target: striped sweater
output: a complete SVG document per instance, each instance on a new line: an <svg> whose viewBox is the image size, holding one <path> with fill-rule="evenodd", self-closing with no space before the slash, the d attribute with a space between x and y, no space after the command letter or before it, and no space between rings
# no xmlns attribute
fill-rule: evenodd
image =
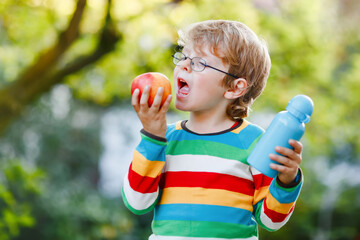
<svg viewBox="0 0 360 240"><path fill-rule="evenodd" d="M166 134L166 140L155 137L142 130L141 134L142 140L134 152L133 159L123 184L123 199L126 206L135 214L141 214L154 210L151 240L200 240L241 239L254 240L258 239L257 225L270 231L277 230L286 223L292 213L302 185L302 176L300 170L296 182L291 186L282 186L278 180L267 177L248 165L247 159L251 151L263 133L263 129L244 120L240 124L220 133L208 134L196 134L187 129L184 121L169 125Z"/></svg>

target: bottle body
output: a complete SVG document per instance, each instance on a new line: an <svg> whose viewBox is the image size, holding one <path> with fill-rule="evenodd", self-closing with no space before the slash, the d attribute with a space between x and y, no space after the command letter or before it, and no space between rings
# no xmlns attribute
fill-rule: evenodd
<svg viewBox="0 0 360 240"><path fill-rule="evenodd" d="M248 159L248 163L265 175L273 178L277 176L277 171L270 168L270 163L280 164L272 160L268 157L270 153L281 155L275 151L275 146L280 146L288 148L293 148L288 144L289 140L292 139L299 141L303 135L305 131L305 124L298 119L293 115L287 111L282 111L277 114L259 141L251 153Z"/></svg>

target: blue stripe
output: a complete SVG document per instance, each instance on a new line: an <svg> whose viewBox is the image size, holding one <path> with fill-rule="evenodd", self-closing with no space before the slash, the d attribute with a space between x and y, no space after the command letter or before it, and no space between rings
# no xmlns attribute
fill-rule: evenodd
<svg viewBox="0 0 360 240"><path fill-rule="evenodd" d="M174 131L178 131L176 129L177 122L170 124L167 125L167 130L165 138L166 137L167 139L168 135L169 135L173 133Z"/></svg>
<svg viewBox="0 0 360 240"><path fill-rule="evenodd" d="M188 132L184 130L179 131L178 133L173 131L168 131L169 134L166 136L168 141L168 142L173 141L194 140L211 141L224 144L238 148L243 149L248 149L255 139L259 137L263 132L263 130L255 125L249 125L245 128L238 134L231 132L229 132L217 135L199 135Z"/></svg>
<svg viewBox="0 0 360 240"><path fill-rule="evenodd" d="M148 160L153 161L166 161L165 154L166 145L160 145L144 139L142 139L140 143L136 148L136 150Z"/></svg>
<svg viewBox="0 0 360 240"><path fill-rule="evenodd" d="M173 220L196 221L201 221L218 222L239 224L251 226L256 224L252 218L252 214L250 211L242 209L224 206L211 205L195 204L163 204L161 205L157 205L155 208L154 220L158 221L163 220Z"/></svg>
<svg viewBox="0 0 360 240"><path fill-rule="evenodd" d="M302 182L296 187L293 189L293 191L286 190L279 187L278 188L275 182L277 181L272 181L271 186L270 184L269 190L270 194L280 203L290 203L295 202L298 197L299 196L302 185Z"/></svg>

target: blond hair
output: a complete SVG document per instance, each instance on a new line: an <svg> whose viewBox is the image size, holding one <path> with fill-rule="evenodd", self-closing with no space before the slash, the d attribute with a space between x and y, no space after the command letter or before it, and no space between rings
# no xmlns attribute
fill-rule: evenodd
<svg viewBox="0 0 360 240"><path fill-rule="evenodd" d="M179 45L184 46L188 43L193 44L195 49L201 51L201 46L210 46L210 51L216 56L221 58L223 62L229 65L228 73L243 78L247 81L248 85L246 93L229 104L226 111L228 115L233 121L247 116L250 107L254 101L262 92L265 87L271 66L271 62L267 46L264 40L260 39L253 31L244 24L240 22L224 20L210 20L193 24L183 31L179 31ZM232 88L235 78L226 75L223 80L224 87Z"/></svg>

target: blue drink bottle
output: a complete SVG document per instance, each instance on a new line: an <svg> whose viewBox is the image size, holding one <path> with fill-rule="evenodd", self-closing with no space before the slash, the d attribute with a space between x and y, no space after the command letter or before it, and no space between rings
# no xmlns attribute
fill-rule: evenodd
<svg viewBox="0 0 360 240"><path fill-rule="evenodd" d="M288 148L292 148L288 143L290 139L293 139L299 141L305 132L305 123L308 123L312 114L314 105L312 99L305 95L297 95L290 100L286 109L288 111L282 111L277 114L259 141L251 153L248 159L248 163L256 169L265 175L272 178L276 177L278 172L270 168L270 163L280 164L268 158L270 153L281 155L275 151L275 147L280 146Z"/></svg>

